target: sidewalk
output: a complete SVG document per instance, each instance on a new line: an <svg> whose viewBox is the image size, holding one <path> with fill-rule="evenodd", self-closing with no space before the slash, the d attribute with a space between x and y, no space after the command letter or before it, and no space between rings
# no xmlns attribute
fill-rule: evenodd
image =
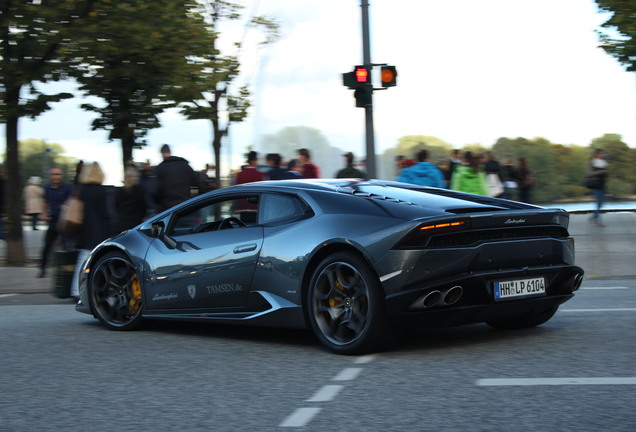
<svg viewBox="0 0 636 432"><path fill-rule="evenodd" d="M589 222L589 214L581 213L571 214L569 231L575 239L576 249L576 264L585 269L585 279L629 279L636 278L636 212L632 211L607 212L602 216L606 227L598 227ZM50 293L55 281L54 269L49 267L46 278L37 278L39 269L36 263L39 259L44 237L45 230L32 231L24 229L25 254L30 263L22 267L11 267L6 265L6 242L0 240L0 294L17 293Z"/></svg>

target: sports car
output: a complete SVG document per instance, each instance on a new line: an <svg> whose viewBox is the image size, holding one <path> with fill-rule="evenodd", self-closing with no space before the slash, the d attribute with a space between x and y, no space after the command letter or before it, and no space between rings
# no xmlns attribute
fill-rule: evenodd
<svg viewBox="0 0 636 432"><path fill-rule="evenodd" d="M187 320L310 329L324 346L337 353L355 355L384 349L403 325L448 326L482 322L499 329L525 328L542 324L553 316L561 304L571 298L582 282L584 271L575 265L574 240L568 233L569 215L565 211L453 191L378 180L319 180L267 181L228 187L192 198L99 245L89 255L81 270L79 311L91 314L111 330L132 330L148 319Z"/></svg>

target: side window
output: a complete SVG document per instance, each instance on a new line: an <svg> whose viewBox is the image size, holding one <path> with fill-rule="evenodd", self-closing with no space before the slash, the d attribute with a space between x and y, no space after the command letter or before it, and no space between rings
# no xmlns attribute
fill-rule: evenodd
<svg viewBox="0 0 636 432"><path fill-rule="evenodd" d="M173 236L185 235L195 233L215 231L225 229L238 228L249 225L255 225L258 218L258 211L259 195L233 197L215 201L207 201L194 207L190 207L175 215L170 232Z"/></svg>
<svg viewBox="0 0 636 432"><path fill-rule="evenodd" d="M262 223L283 222L290 220L301 218L305 213L304 208L299 199L293 196L274 194L264 195L260 210Z"/></svg>

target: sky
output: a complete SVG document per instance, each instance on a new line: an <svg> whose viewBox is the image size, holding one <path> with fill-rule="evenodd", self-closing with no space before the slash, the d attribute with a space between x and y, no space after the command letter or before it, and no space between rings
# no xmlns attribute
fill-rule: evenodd
<svg viewBox="0 0 636 432"><path fill-rule="evenodd" d="M598 47L596 31L608 16L598 12L594 0L374 0L369 7L372 62L396 65L398 72L398 86L374 93L375 146L377 155L396 145L399 138L408 135L432 135L456 147L478 143L490 148L499 137L545 138L555 143L588 146L593 139L608 133L620 134L628 145L636 148L636 74L625 72L624 67ZM232 126L222 151L222 164L237 169L248 147L267 154L261 143L262 135L275 133L287 126L307 126L321 130L330 145L364 156L365 149L364 109L356 108L352 91L342 85L342 74L362 62L361 0L243 0L246 14L266 15L280 21L282 38L274 44L258 49L245 48L240 54L243 67L240 82L248 84L253 92L253 103L248 120ZM121 185L120 142L108 142L106 132L89 130L93 114L80 110L81 97L62 102L34 121L20 120L19 139L36 138L63 145L67 155L88 161L98 160L105 168L108 184ZM160 162L159 147L164 143L171 144L173 154L187 158L195 170L213 162L211 126L209 121L185 121L175 110L161 115L162 127L147 134L148 147L134 152L135 160L150 160L153 165ZM226 43L242 38L242 25L226 29ZM248 33L245 46L254 46L259 34ZM4 150L4 126L0 126L0 149Z"/></svg>

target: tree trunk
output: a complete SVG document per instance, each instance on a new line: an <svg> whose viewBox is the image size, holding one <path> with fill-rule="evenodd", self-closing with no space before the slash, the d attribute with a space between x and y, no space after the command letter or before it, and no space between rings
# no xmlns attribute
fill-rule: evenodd
<svg viewBox="0 0 636 432"><path fill-rule="evenodd" d="M6 161L7 177L7 208L8 220L7 235L6 239L7 243L7 262L12 265L25 263L25 255L23 239L22 220L22 185L20 185L20 168L18 142L18 121L19 117L16 114L18 106L21 85L7 87L5 101L8 113L6 125L6 145L7 157Z"/></svg>
<svg viewBox="0 0 636 432"><path fill-rule="evenodd" d="M218 118L212 121L213 127L213 139L212 144L216 168L215 173L216 184L221 188L221 178L220 174L221 170L221 157L220 153L221 149L221 144L223 133L220 129Z"/></svg>
<svg viewBox="0 0 636 432"><path fill-rule="evenodd" d="M135 137L132 131L126 134L121 140L122 146L122 154L123 168L125 172L127 162L134 160L133 159L133 149L135 145Z"/></svg>

